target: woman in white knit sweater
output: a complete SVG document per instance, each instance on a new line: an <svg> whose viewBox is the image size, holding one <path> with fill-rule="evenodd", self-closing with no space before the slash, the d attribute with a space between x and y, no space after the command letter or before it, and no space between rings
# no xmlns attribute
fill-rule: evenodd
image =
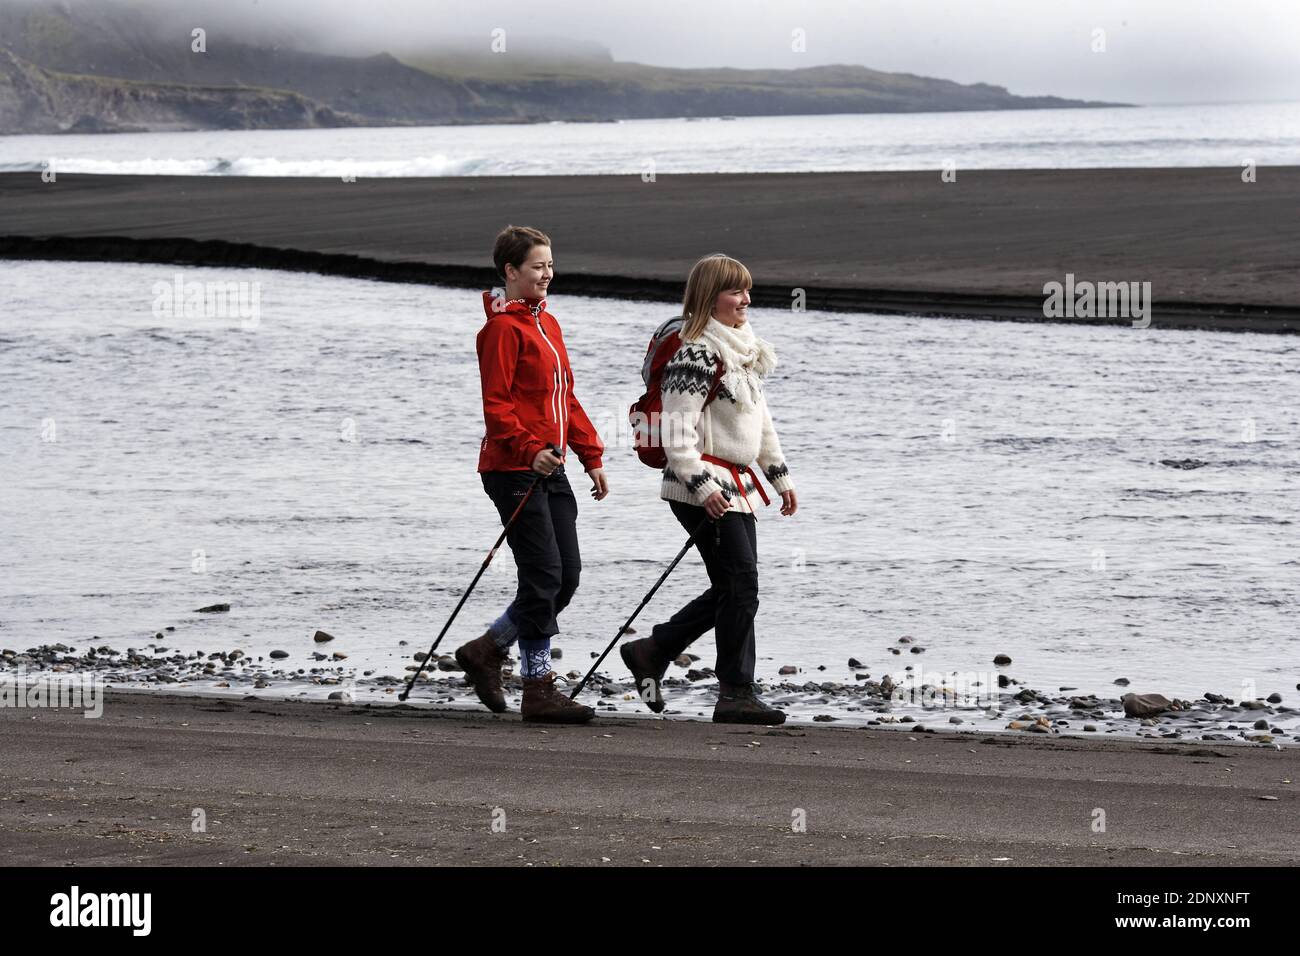
<svg viewBox="0 0 1300 956"><path fill-rule="evenodd" d="M756 463L781 500L780 514L791 516L797 509L797 499L764 395L763 381L778 362L772 346L754 334L747 317L752 281L749 271L738 261L717 253L700 260L692 269L685 293L681 347L665 366L662 379L661 441L668 460L660 490L682 527L694 534L711 586L664 623L656 625L650 637L623 645L621 652L647 705L657 713L665 707L659 687L668 664L708 630L715 629L719 699L712 718L717 722L782 723L786 715L760 701L753 690L755 655L754 619L758 606L756 507L770 501L750 463Z"/></svg>

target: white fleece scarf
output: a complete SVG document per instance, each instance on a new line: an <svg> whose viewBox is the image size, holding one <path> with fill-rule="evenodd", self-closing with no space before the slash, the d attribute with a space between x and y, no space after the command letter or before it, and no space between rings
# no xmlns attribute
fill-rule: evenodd
<svg viewBox="0 0 1300 956"><path fill-rule="evenodd" d="M749 410L755 407L762 393L762 380L777 366L777 358L773 345L755 335L748 321L735 329L711 317L701 334L723 359L725 368L722 383L743 410Z"/></svg>

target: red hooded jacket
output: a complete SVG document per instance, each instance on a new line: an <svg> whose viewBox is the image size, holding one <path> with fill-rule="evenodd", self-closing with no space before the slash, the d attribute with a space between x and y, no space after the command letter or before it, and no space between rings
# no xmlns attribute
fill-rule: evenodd
<svg viewBox="0 0 1300 956"><path fill-rule="evenodd" d="M505 300L499 293L483 292L483 304L487 319L476 340L486 432L482 441L478 472L530 470L535 456L551 442L562 451L571 446L587 472L602 467L603 443L573 391L573 377L559 324L545 309L546 300Z"/></svg>

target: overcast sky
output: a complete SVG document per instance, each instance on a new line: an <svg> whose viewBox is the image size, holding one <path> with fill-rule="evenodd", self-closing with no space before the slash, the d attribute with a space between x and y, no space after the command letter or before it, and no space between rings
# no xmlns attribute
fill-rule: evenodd
<svg viewBox="0 0 1300 956"><path fill-rule="evenodd" d="M245 10L300 22L306 31L324 30L337 42L383 49L416 37L482 36L485 48L493 28L505 28L509 37L545 34L596 42L610 49L616 59L680 67L790 67L838 63L862 64L878 69L1007 86L1012 92L1146 103L1300 99L1300 0L832 0L471 0L193 0L201 9ZM805 30L807 52L791 52L792 30ZM1105 30L1105 53L1093 53L1094 30Z"/></svg>

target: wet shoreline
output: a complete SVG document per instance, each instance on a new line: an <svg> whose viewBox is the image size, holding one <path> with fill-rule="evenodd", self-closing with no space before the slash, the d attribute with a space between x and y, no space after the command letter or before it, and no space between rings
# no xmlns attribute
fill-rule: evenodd
<svg viewBox="0 0 1300 956"><path fill-rule="evenodd" d="M791 725L819 723L923 733L970 731L1054 736L1079 735L1246 744L1272 747L1293 746L1300 741L1300 710L1287 705L1281 692L1242 701L1209 690L1197 700L1168 699L1157 695L1130 695L1122 684L1115 697L1072 693L1068 686L1052 692L1021 685L1008 659L998 667L997 687L971 688L955 680L937 685L917 682L905 669L875 677L862 666L850 667L854 680L759 680L764 699L786 711ZM60 643L19 651L6 647L0 657L0 689L17 681L94 681L105 687L272 700L306 699L392 706L423 658L424 652L411 653L403 675L347 666L347 654L328 650L330 636L313 650L251 656L240 650L182 653L157 643L121 651L106 645L80 650ZM698 666L699 657L685 655L671 666L663 682L668 720L708 720L718 689L711 668ZM484 712L450 653L439 654L417 679L410 699L415 705ZM605 716L654 718L641 704L630 677L616 677L608 663L588 683L583 698ZM512 659L507 663L504 682L509 708L517 712L522 688ZM562 652L553 666L575 685L589 664L565 659Z"/></svg>

